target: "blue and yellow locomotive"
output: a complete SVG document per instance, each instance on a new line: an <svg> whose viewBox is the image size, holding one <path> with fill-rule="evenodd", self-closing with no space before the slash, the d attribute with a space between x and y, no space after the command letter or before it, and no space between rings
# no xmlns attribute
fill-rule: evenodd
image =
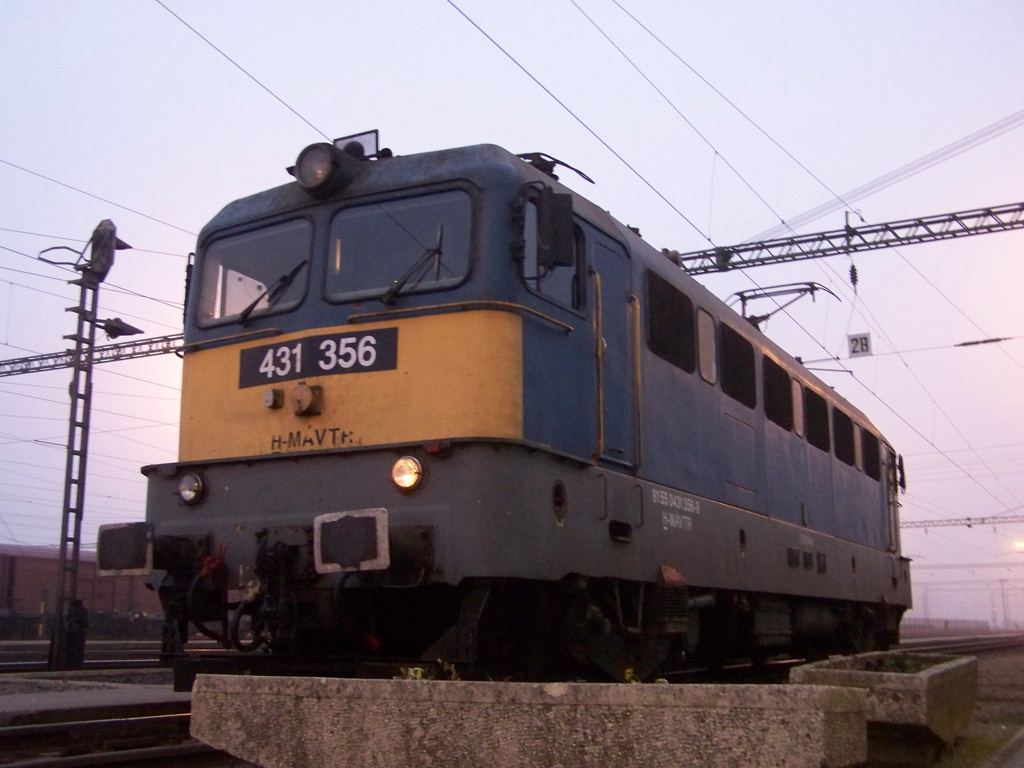
<svg viewBox="0 0 1024 768"><path fill-rule="evenodd" d="M187 293L179 461L145 468L149 483L146 523L103 527L98 546L103 571L148 573L166 611L165 652L181 654L190 625L240 652L266 647L275 658L321 657L350 671L392 661L445 662L469 673L526 680L585 675L644 678L692 659L758 658L780 651L807 655L887 646L898 638L899 619L910 603L909 566L899 547L897 457L868 419L632 231L557 181L552 159L483 145L396 158L366 138L310 145L290 170L297 181L229 204L202 230Z"/></svg>

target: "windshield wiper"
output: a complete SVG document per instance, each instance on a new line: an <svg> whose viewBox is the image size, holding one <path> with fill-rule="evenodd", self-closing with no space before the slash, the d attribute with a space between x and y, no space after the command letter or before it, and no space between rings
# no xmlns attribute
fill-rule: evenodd
<svg viewBox="0 0 1024 768"><path fill-rule="evenodd" d="M239 313L237 323L244 324L260 302L266 299L268 309L274 306L283 296L303 267L308 263L308 259L303 259L289 272L279 277L276 281L251 303Z"/></svg>
<svg viewBox="0 0 1024 768"><path fill-rule="evenodd" d="M431 248L427 248L381 297L381 302L386 305L392 304L399 293L411 280L415 274L417 278L411 285L417 284L422 279L433 258L435 282L440 279L441 260L442 256L443 222L438 225L438 233L436 245Z"/></svg>

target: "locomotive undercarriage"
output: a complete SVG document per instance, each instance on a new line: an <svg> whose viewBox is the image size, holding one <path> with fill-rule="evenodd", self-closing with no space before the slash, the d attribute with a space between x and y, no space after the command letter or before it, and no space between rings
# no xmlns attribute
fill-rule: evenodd
<svg viewBox="0 0 1024 768"><path fill-rule="evenodd" d="M432 547L428 529L411 526L392 539L393 563L387 571L355 571L333 576L318 575L312 565L310 531L299 528L260 533L254 567L232 590L224 555L205 538L160 538L156 545L162 567L153 579L167 613L163 650L166 661L182 657L189 624L227 649L275 659L322 658L326 667L352 674L391 675L411 667L442 669L466 678L517 680L647 680L691 667L715 667L742 657L758 663L783 652L811 659L838 652L860 652L886 647L898 637L899 607L688 587L672 570L663 568L658 583L570 575L556 582L505 578L466 578L457 586L430 582Z"/></svg>

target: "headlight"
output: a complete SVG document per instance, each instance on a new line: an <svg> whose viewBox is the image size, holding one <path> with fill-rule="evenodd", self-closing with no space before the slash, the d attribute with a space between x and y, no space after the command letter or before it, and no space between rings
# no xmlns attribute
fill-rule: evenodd
<svg viewBox="0 0 1024 768"><path fill-rule="evenodd" d="M178 484L178 493L183 502L187 505L196 505L202 500L205 493L205 482L200 474L190 473L183 476Z"/></svg>
<svg viewBox="0 0 1024 768"><path fill-rule="evenodd" d="M392 469L392 479L399 488L403 490L411 490L419 485L423 477L423 468L419 461L413 457L407 456L399 459L394 465Z"/></svg>
<svg viewBox="0 0 1024 768"><path fill-rule="evenodd" d="M327 184L330 180L337 164L335 159L338 151L333 145L326 143L319 143L308 146L300 154L295 165L295 178L301 186L310 191L316 191Z"/></svg>
<svg viewBox="0 0 1024 768"><path fill-rule="evenodd" d="M316 196L326 196L336 191L353 180L360 170L360 162L354 157L330 143L322 142L308 146L299 154L294 167L289 170L303 189Z"/></svg>

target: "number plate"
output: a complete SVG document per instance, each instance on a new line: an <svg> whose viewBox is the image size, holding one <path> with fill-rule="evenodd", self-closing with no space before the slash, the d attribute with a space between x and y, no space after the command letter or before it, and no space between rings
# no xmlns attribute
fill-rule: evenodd
<svg viewBox="0 0 1024 768"><path fill-rule="evenodd" d="M239 381L239 389L310 377L397 369L398 328L384 328L370 331L312 336L281 343L241 350Z"/></svg>

